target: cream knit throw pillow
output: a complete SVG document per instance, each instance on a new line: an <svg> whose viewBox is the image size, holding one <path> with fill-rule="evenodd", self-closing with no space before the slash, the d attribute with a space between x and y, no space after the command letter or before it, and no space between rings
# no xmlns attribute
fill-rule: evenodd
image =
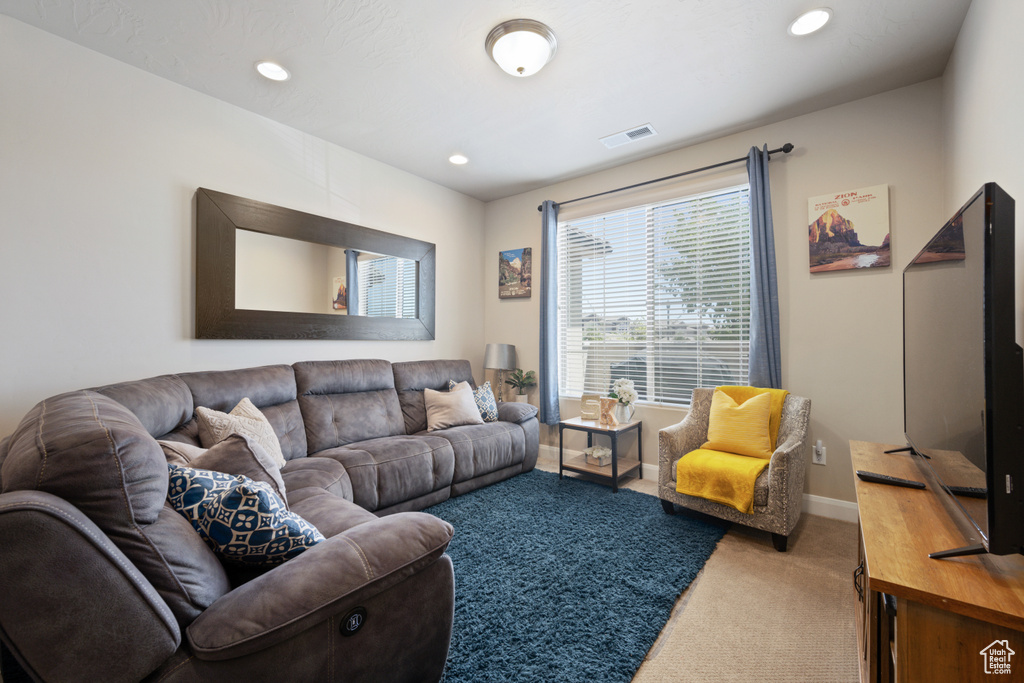
<svg viewBox="0 0 1024 683"><path fill-rule="evenodd" d="M203 447L210 448L223 440L232 434L244 435L260 445L269 453L278 467L284 466L285 462L279 440L272 426L260 410L246 397L241 400L229 414L201 406L196 408L199 430L199 440Z"/></svg>

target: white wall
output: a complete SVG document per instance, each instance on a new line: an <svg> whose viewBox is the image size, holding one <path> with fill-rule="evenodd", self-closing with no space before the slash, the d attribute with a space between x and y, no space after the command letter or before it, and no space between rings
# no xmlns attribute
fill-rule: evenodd
<svg viewBox="0 0 1024 683"><path fill-rule="evenodd" d="M902 268L944 220L941 106L941 81L935 80L806 115L488 204L486 208L485 277L485 341L515 344L524 369L537 369L539 299L498 300L496 291L498 250L533 246L536 278L540 271L540 222L537 206L544 199L565 200L746 155L751 145L795 143L796 151L771 161L771 180L779 285L784 387L812 399L811 440L821 439L827 447L827 466L808 466L807 493L843 500L855 499L848 443L851 438L902 444L902 330L900 306ZM890 268L815 274L808 273L807 198L878 184L889 184L893 264ZM644 463L657 464L657 430L680 420L683 411L641 406L637 413L644 421ZM562 400L563 416L578 415L578 401ZM557 430L543 430L542 438L557 446ZM567 446L581 448L581 441L572 442L566 432Z"/></svg>
<svg viewBox="0 0 1024 683"><path fill-rule="evenodd" d="M1016 251L1018 264L1024 263L1024 132L1021 125L1024 108L1024 89L1021 76L1024 54L1019 38L1019 29L1024 23L1024 4L1016 0L974 0L963 25L944 76L943 101L946 156L946 215L952 215L986 182L995 181L1014 198L1016 203ZM1024 267L1017 266L1017 341L1024 344Z"/></svg>
<svg viewBox="0 0 1024 683"><path fill-rule="evenodd" d="M171 372L242 367L304 360L371 357L391 359L468 358L480 369L484 344L482 312L483 204L463 195L167 81L0 15L0 63L12 66L0 71L0 310L0 435L9 434L32 404L58 392ZM437 243L436 340L427 342L231 341L194 339L194 193L200 186Z"/></svg>

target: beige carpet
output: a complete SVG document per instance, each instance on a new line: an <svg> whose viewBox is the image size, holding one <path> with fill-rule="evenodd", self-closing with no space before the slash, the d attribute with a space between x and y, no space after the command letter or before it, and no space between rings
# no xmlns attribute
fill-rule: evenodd
<svg viewBox="0 0 1024 683"><path fill-rule="evenodd" d="M859 676L855 627L856 595L852 585L852 572L857 563L856 524L804 514L790 538L787 553L776 552L767 533L734 525L721 541L695 582L680 598L671 617L634 678L633 683L676 683L712 681L805 682L824 683L857 681ZM633 481L626 487L656 495L656 481ZM557 461L541 461L538 468L557 471Z"/></svg>

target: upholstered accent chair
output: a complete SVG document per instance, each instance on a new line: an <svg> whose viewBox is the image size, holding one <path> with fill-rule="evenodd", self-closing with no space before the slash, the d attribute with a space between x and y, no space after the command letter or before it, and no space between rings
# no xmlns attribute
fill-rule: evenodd
<svg viewBox="0 0 1024 683"><path fill-rule="evenodd" d="M674 514L676 505L730 521L770 532L775 549L784 553L790 535L800 516L806 465L805 453L811 400L791 394L787 395L782 410L776 447L766 468L757 477L754 490L753 513L748 514L714 501L678 493L676 489L676 464L681 457L700 447L706 441L714 388L694 388L689 412L681 422L659 431L659 497L666 513Z"/></svg>

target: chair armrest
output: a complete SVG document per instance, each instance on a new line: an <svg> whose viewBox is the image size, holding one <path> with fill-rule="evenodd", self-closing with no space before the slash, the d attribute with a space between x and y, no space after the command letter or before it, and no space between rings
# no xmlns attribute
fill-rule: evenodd
<svg viewBox="0 0 1024 683"><path fill-rule="evenodd" d="M536 416L538 413L538 408L528 403L510 402L501 402L497 403L499 420L518 424Z"/></svg>
<svg viewBox="0 0 1024 683"><path fill-rule="evenodd" d="M29 490L0 494L0 572L0 628L25 669L42 680L78 680L137 681L150 673L177 650L181 640L180 628L167 605L154 588L100 528L69 502L49 493Z"/></svg>
<svg viewBox="0 0 1024 683"><path fill-rule="evenodd" d="M196 657L207 660L224 660L251 654L287 640L334 615L342 613L415 574L441 557L454 534L451 525L427 513L411 512L391 515L358 525L326 540L296 557L239 587L217 600L187 628L187 636Z"/></svg>
<svg viewBox="0 0 1024 683"><path fill-rule="evenodd" d="M659 470L666 468L671 469L682 456L691 451L699 448L706 440L706 431L699 423L690 410L680 423L659 430Z"/></svg>

